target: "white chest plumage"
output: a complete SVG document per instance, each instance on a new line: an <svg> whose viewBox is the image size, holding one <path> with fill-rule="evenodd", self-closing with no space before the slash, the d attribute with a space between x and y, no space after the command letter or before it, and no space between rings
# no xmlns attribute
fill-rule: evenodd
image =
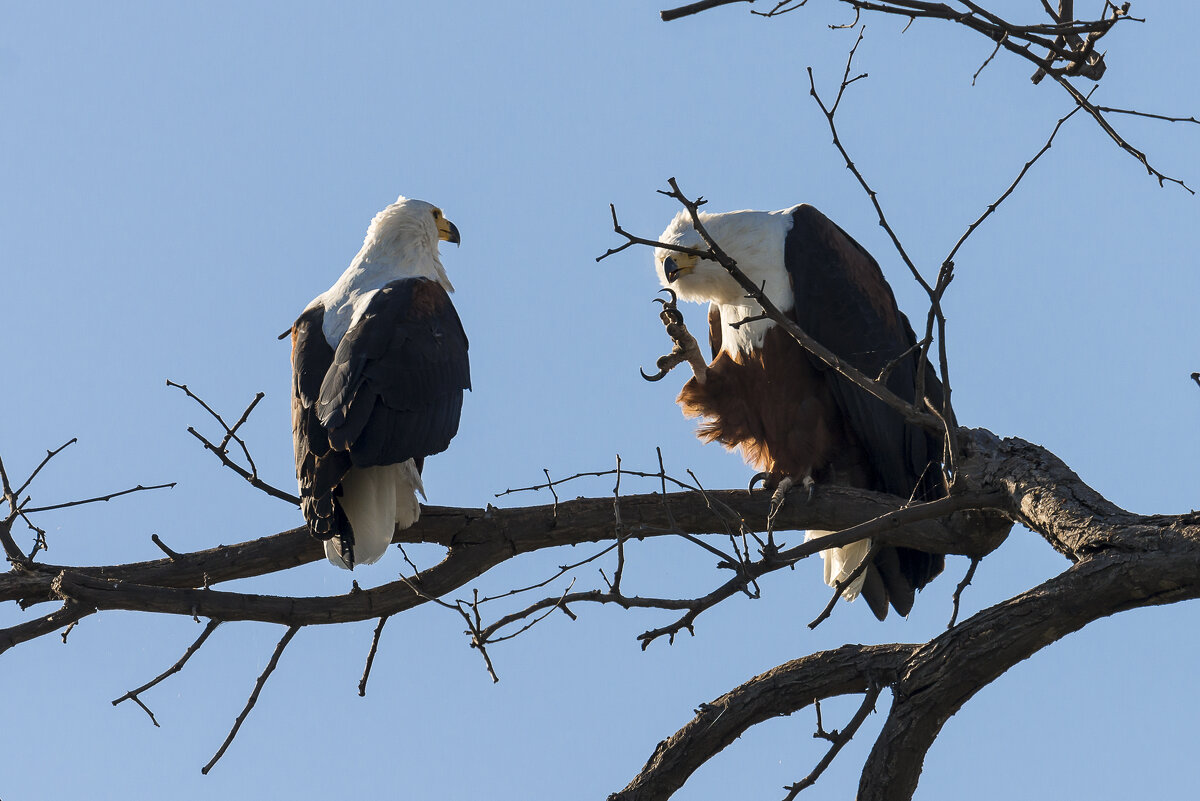
<svg viewBox="0 0 1200 801"><path fill-rule="evenodd" d="M767 332L777 324L772 319L752 319L748 322L741 322L750 318L761 317L763 311L757 304L749 305L719 304L722 323L722 350L728 352L731 357L741 353L746 353L762 348Z"/></svg>

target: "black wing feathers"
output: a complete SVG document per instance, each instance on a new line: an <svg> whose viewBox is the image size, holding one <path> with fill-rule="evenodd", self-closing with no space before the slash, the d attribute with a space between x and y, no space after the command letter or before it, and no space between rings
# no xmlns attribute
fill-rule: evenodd
<svg viewBox="0 0 1200 801"><path fill-rule="evenodd" d="M396 463L445 451L458 429L464 390L470 388L467 336L444 288L431 280L414 278L395 281L378 290L363 314L341 340L322 383L317 404L318 416L328 431L331 445L338 450L348 450L355 466L363 467Z"/></svg>
<svg viewBox="0 0 1200 801"><path fill-rule="evenodd" d="M293 428L297 471L304 515L314 536L325 540L338 534L349 539L350 526L340 505L341 482L352 466L365 467L396 463L413 458L420 472L424 457L445 450L458 428L464 390L470 388L467 336L445 290L432 280L414 278L395 281L376 291L361 317L342 338L335 352L323 334L323 307L317 306L304 313L293 327Z"/></svg>
<svg viewBox="0 0 1200 801"><path fill-rule="evenodd" d="M293 326L293 378L292 409L294 448L302 511L313 535L321 539L328 539L350 528L345 515L336 499L335 492L352 463L348 453L336 451L331 448L326 431L318 418L316 404L320 387L334 355L322 332L323 309L318 306L304 313Z"/></svg>
<svg viewBox="0 0 1200 801"><path fill-rule="evenodd" d="M894 296L875 260L846 233L811 206L800 206L793 214L793 228L786 241L785 261L792 278L796 300L794 317L803 330L871 378L915 344L916 338L905 316L899 312ZM940 462L940 443L921 429L910 425L894 410L837 375L832 388L850 428L868 450L881 484L873 489L927 501L943 495L936 466L927 469L931 462ZM914 351L892 369L885 385L903 399L913 401L918 355ZM926 362L926 391L937 403L941 394L940 382Z"/></svg>
<svg viewBox="0 0 1200 801"><path fill-rule="evenodd" d="M794 319L805 331L872 379L914 345L916 338L906 317L899 311L892 292L874 258L852 238L812 206L802 205L793 212L793 226L785 242L785 263L792 280L795 297ZM946 494L940 477L941 445L939 439L906 422L900 414L830 370L831 388L849 429L868 452L877 483L872 489L922 501L934 500ZM894 553L883 553L875 560L897 611L907 614L913 602L913 588L921 588L944 569L944 556L898 547ZM892 368L885 385L904 400L914 400L916 370L925 369L925 393L936 404L941 404L941 386L929 362L918 365L918 353L912 352ZM895 580L897 572L907 579L908 588ZM819 369L826 367L813 357Z"/></svg>

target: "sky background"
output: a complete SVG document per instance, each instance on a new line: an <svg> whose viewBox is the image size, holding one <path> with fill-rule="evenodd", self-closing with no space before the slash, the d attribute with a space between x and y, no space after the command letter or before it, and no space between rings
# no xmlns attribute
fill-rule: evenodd
<svg viewBox="0 0 1200 801"><path fill-rule="evenodd" d="M736 455L699 444L672 401L684 375L651 385L637 375L669 346L650 300L657 290L649 251L633 249L598 264L594 258L622 241L610 230L609 202L628 230L653 238L678 209L656 191L672 176L716 210L815 204L876 255L909 316L924 318L922 299L837 152L808 90L807 66L831 98L856 34L827 28L853 16L829 1L768 21L735 6L665 25L654 2L595 3L229 3L6 3L0 6L0 298L0 454L13 478L25 476L48 450L78 436L31 487L38 506L168 480L177 488L39 516L56 563L108 563L159 558L152 533L180 552L251 539L299 525L299 511L251 489L200 448L185 428L215 431L201 410L164 380L184 382L233 419L259 390L267 394L244 430L264 478L292 489L288 346L275 337L346 268L375 212L402 194L438 203L462 231L462 247L442 249L471 345L473 385L453 447L426 463L429 502L447 507L549 503L549 495L494 493L613 464L654 470L656 445L674 474L693 470L707 487L743 487L751 472ZM621 788L696 706L784 661L848 642L926 641L944 629L965 560L953 557L908 618L877 623L863 604L843 605L815 633L804 626L828 600L816 560L764 579L762 600L735 599L699 618L696 635L641 651L635 636L672 616L579 606L490 651L502 682L493 685L452 611L423 607L389 621L365 700L355 694L374 622L299 631L229 753L202 777L283 631L267 624L223 624L183 672L146 694L162 729L131 704L108 703L171 665L202 630L190 620L110 612L2 655L6 723L0 728L0 799L30 801L55 794L95 799L350 798L598 799ZM1198 200L1176 186L1161 187L1082 115L1075 115L1017 192L963 247L945 309L959 422L1046 445L1113 502L1139 513L1180 513L1196 506L1200 390L1187 376L1200 367ZM1102 620L1010 670L949 721L927 759L917 798L1186 797L1193 793L1197 605L1192 602ZM1000 53L971 85L992 47L977 35L946 24L871 17L855 65L870 76L850 87L837 116L842 138L928 279L956 240L1040 147L1071 102L1053 83L1030 84L1031 65ZM1187 117L1200 108L1193 56L1200 5L1134 3L1148 23L1120 25L1106 40L1109 68L1095 102ZM809 710L755 728L690 779L678 799L779 799L823 754ZM1041 539L1017 528L964 595L964 615L1006 599L1067 567ZM708 555L683 542L631 546L626 588L644 594L705 593L722 580ZM1113 122L1162 171L1200 188L1200 128L1121 117ZM524 585L590 553L581 547L502 565L455 597ZM351 577L325 563L230 588L305 595L345 593ZM808 797L848 799L883 714L875 715ZM393 581L404 561L393 551L378 567L354 573L366 585ZM612 478L560 488L561 497L611 494ZM1040 3L1006 1L996 11L1037 22ZM859 701L825 704L825 725L842 726ZM0 610L0 627L48 611ZM439 558L435 550L409 549L423 567ZM575 588L600 582L589 568ZM657 489L625 480L627 493Z"/></svg>

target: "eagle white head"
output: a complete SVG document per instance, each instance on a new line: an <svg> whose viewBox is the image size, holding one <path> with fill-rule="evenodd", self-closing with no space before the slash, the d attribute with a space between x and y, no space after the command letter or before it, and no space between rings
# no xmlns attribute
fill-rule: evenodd
<svg viewBox="0 0 1200 801"><path fill-rule="evenodd" d="M735 260L740 270L757 285L764 286L768 297L782 308L790 308L792 299L784 263L783 241L791 223L791 209L773 212L743 210L723 213L698 213L700 223L725 253ZM717 261L663 248L655 248L655 266L661 285L675 291L680 299L696 302L707 302L742 307L748 304L745 291ZM708 246L693 225L690 213L685 210L675 216L659 238L659 242L699 250L706 250Z"/></svg>
<svg viewBox="0 0 1200 801"><path fill-rule="evenodd" d="M351 269L360 264L388 264L405 271L407 275L421 274L422 269L434 268L434 274L424 276L438 281L451 293L453 288L441 264L438 252L438 241L445 241L460 244L460 236L457 227L447 219L440 208L428 202L399 196L396 201L377 213L370 223L361 249L351 264Z"/></svg>
<svg viewBox="0 0 1200 801"><path fill-rule="evenodd" d="M376 214L369 225L362 247L338 280L324 293L313 300L309 308L320 303L325 309L323 329L328 342L338 342L370 299L372 293L392 281L403 278L420 277L435 281L451 294L454 289L440 261L438 246L440 240L460 244L459 231L437 206L427 202L400 196L397 200Z"/></svg>

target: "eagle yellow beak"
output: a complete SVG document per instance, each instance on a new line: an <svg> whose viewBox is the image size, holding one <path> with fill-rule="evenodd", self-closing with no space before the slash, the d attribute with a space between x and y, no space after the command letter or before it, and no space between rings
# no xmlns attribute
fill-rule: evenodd
<svg viewBox="0 0 1200 801"><path fill-rule="evenodd" d="M695 269L698 259L694 254L676 253L664 259L663 266L664 273L668 283L673 283L680 277L689 273Z"/></svg>
<svg viewBox="0 0 1200 801"><path fill-rule="evenodd" d="M439 217L437 221L437 225L440 241L447 241L457 245L460 244L460 235L458 229L454 224L444 217Z"/></svg>

